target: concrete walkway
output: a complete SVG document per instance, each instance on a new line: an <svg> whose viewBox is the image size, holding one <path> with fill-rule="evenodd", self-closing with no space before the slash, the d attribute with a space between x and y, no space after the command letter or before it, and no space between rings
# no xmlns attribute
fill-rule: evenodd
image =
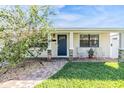
<svg viewBox="0 0 124 93"><path fill-rule="evenodd" d="M31 88L33 87L40 82L41 82L46 79L53 75L54 74L59 70L68 62L64 61L61 61L60 59L60 62L43 62L44 66L41 67L36 70L37 71L30 72L25 75L24 75L20 73L21 75L20 74L19 78L13 79L8 80L0 83L0 88Z"/></svg>

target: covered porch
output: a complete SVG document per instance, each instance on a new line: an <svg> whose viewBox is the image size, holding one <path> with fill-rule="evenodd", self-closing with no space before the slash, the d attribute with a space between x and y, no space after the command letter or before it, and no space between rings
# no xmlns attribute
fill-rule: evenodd
<svg viewBox="0 0 124 93"><path fill-rule="evenodd" d="M48 41L48 46L47 55L48 59L55 58L69 58L70 60L78 58L84 59L88 58L88 52L91 47L94 51L94 57L98 59L102 58L102 59L106 58L107 59L111 59L111 52L112 52L111 48L110 33L119 33L119 46L118 50L121 49L121 51L124 47L124 29L62 29L58 28L60 29L56 29L56 31L51 33L49 36ZM99 44L95 46L93 45L95 44L90 44L94 46L86 46L89 44L83 45L81 47L82 42L81 40L87 41L87 37L82 39L81 37L92 35L90 37L91 37L94 39L90 42L93 43L95 42ZM118 53L118 56L116 58L120 55ZM85 44L84 42L83 44ZM116 52L118 52L117 50ZM97 37L99 38L96 38Z"/></svg>
<svg viewBox="0 0 124 93"><path fill-rule="evenodd" d="M102 58L111 59L111 48L110 33L112 33L114 32L122 34L121 31L122 33L123 29L78 29L69 29L71 28L61 29L60 28L58 29L55 30L57 31L51 32L48 42L48 51L50 51L46 53L48 53L48 58L66 58L73 59L80 58L85 59L83 58L88 58L88 52L91 47L94 51L94 57L99 59ZM120 46L123 41L121 40L120 39L122 39L120 36L119 38L119 48ZM87 40L87 36L89 40L89 36L91 39L90 41L83 43L81 43ZM85 37L86 35L86 38L81 38L84 37ZM117 50L116 52L118 52ZM90 44L91 43L93 44ZM89 44L91 45L88 45Z"/></svg>

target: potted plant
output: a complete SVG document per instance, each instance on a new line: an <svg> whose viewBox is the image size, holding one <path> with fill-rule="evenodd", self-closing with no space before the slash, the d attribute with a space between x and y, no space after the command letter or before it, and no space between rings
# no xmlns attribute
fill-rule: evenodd
<svg viewBox="0 0 124 93"><path fill-rule="evenodd" d="M89 58L93 58L94 54L94 51L91 47L88 52L88 56Z"/></svg>

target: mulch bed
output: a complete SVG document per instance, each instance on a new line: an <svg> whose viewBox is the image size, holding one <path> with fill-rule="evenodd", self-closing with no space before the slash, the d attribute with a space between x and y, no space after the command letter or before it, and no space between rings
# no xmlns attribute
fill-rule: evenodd
<svg viewBox="0 0 124 93"><path fill-rule="evenodd" d="M43 66L43 62L42 64L41 61L35 60L26 60L23 62L24 63L12 68L4 68L0 69L0 82L4 82L10 80L20 80L24 78L28 75L35 71Z"/></svg>

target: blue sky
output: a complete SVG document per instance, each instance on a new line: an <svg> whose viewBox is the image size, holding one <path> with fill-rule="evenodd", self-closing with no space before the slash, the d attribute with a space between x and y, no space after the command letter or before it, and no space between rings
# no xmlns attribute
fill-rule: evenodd
<svg viewBox="0 0 124 93"><path fill-rule="evenodd" d="M96 5L81 5L83 6L77 5L59 5L61 6L57 5L59 6L53 6L55 10L56 15L50 17L53 23L53 26L59 28L59 27L70 28L74 27L85 28L106 28L104 27L109 28L124 28L124 5L104 5L106 6L101 5L97 6L99 5L94 6ZM26 12L27 7L28 6L22 6L22 7ZM7 6L0 6L0 8L5 7L7 7ZM8 8L9 7L10 7L9 5Z"/></svg>
<svg viewBox="0 0 124 93"><path fill-rule="evenodd" d="M101 28L105 27L110 28L124 28L124 6L117 5L119 6L112 5L106 6L108 5L103 6L85 5L81 6L77 5L69 5L65 6L64 5L60 6L55 6L56 14L57 12L56 16L52 17L51 18L53 22L54 27L76 27L85 28L89 27L94 28L92 27L97 28Z"/></svg>

